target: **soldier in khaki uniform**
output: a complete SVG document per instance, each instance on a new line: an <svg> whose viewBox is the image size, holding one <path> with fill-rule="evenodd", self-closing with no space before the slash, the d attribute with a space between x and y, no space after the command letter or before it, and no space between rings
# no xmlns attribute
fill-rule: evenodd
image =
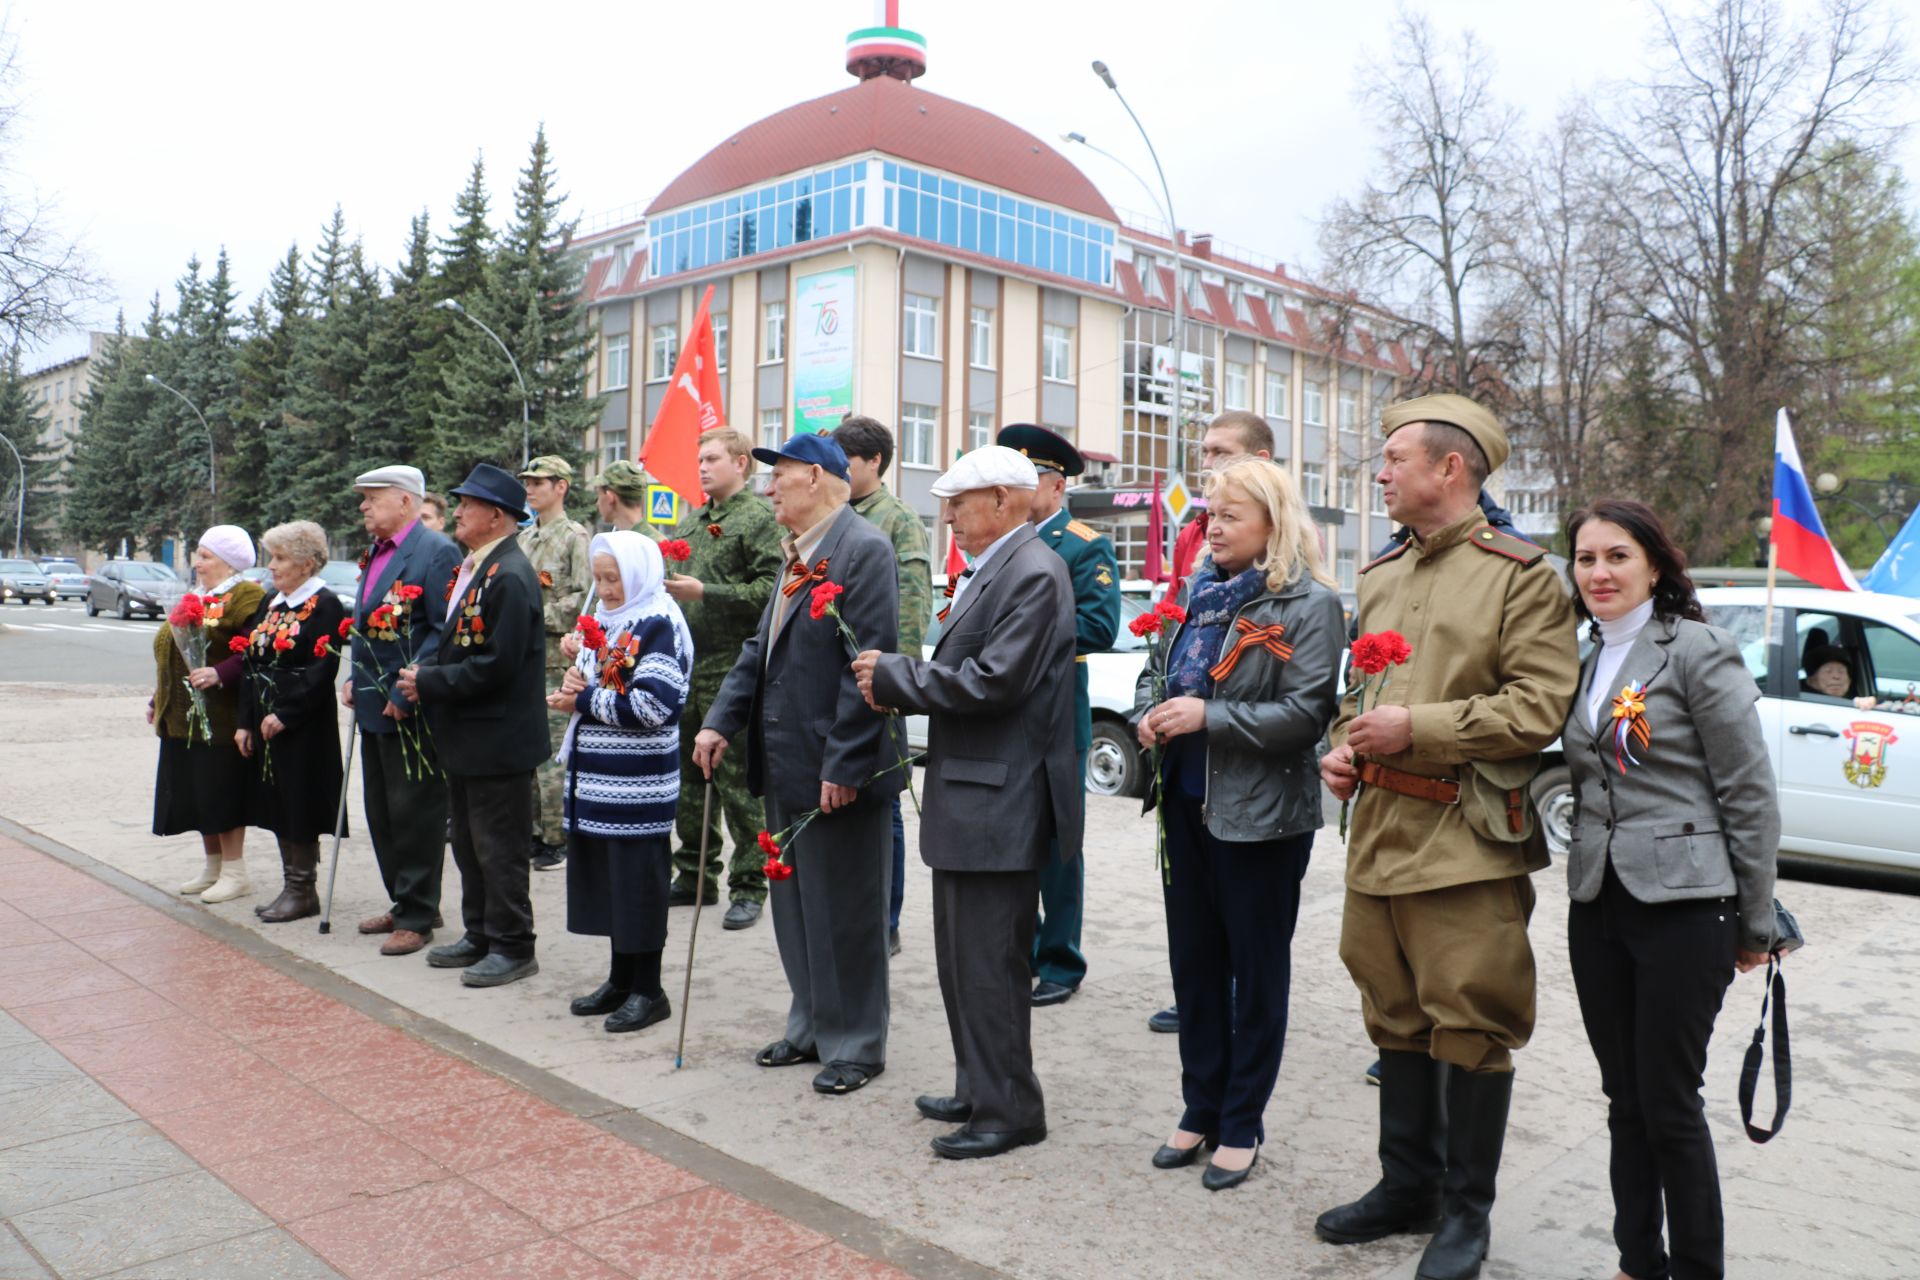
<svg viewBox="0 0 1920 1280"><path fill-rule="evenodd" d="M601 520L614 529L640 532L656 541L660 540L659 535L646 522L647 482L645 472L631 460L621 459L609 465L594 480L597 510Z"/></svg>
<svg viewBox="0 0 1920 1280"><path fill-rule="evenodd" d="M677 821L680 848L674 854L675 880L669 901L676 905L693 903L698 870L705 775L692 765L692 744L741 648L755 631L785 563L770 502L747 485L753 466L748 439L731 428L719 427L701 433L698 455L701 483L709 501L683 518L669 536L686 542L691 556L683 563L668 562L667 592L680 604L695 645L694 669L681 732L681 792ZM730 901L722 926L730 930L748 928L758 921L766 898L765 859L756 838L765 825L764 806L747 788L743 751L725 754L714 771L715 813L709 840L708 880L701 900L716 900L722 817L734 843L727 873Z"/></svg>
<svg viewBox="0 0 1920 1280"><path fill-rule="evenodd" d="M547 689L558 689L571 660L562 650L562 640L575 629L590 581L587 529L566 515L565 504L574 469L564 458L549 455L535 458L520 475L535 522L519 533L520 546L536 572L541 585L546 642ZM564 768L548 757L536 770L532 861L535 869L550 870L564 865L566 842L564 823ZM548 719L556 746L564 737L568 715L549 710Z"/></svg>
<svg viewBox="0 0 1920 1280"><path fill-rule="evenodd" d="M1489 1218L1512 1092L1512 1051L1528 1042L1535 1015L1535 971L1526 927L1534 899L1528 875L1549 862L1526 790L1539 752L1558 736L1577 684L1576 634L1568 597L1541 549L1488 526L1476 502L1483 480L1509 456L1506 435L1492 414L1466 397L1438 394L1393 405L1382 414L1385 462L1378 476L1389 514L1413 536L1366 567L1359 591L1360 632L1399 631L1411 645L1411 659L1393 671L1379 706L1357 716L1358 674L1352 677L1321 773L1337 799L1354 796L1340 953L1361 992L1365 1025L1382 1058L1379 1150L1384 1178L1360 1200L1321 1214L1315 1232L1332 1243L1356 1243L1402 1232L1433 1232L1417 1273L1425 1280L1477 1277L1490 1240Z"/></svg>

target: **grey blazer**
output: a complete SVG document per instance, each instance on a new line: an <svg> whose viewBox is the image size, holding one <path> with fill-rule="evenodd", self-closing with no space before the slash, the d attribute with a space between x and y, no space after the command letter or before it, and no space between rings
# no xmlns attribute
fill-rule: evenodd
<svg viewBox="0 0 1920 1280"><path fill-rule="evenodd" d="M810 586L792 597L777 632L768 634L785 575L780 576L754 635L746 641L702 724L732 741L745 729L748 786L751 794L771 799L790 817L817 807L822 780L890 797L905 785L900 769L870 783L868 779L896 760L905 743L904 727L891 725L866 704L852 675L850 656L833 619L810 617ZM897 643L898 579L891 539L846 505L836 514L813 554L813 561L828 560L827 579L845 588L836 604L862 649L892 650ZM887 740L890 727L898 733L897 745Z"/></svg>
<svg viewBox="0 0 1920 1280"><path fill-rule="evenodd" d="M1740 909L1742 946L1751 951L1767 951L1772 936L1774 883L1780 820L1774 776L1756 712L1757 688L1728 633L1700 622L1653 618L1631 647L1601 710L1598 735L1590 726L1586 706L1598 650L1588 656L1562 741L1577 798L1568 863L1570 896L1587 903L1598 898L1609 860L1624 887L1641 903L1734 896ZM1649 743L1631 743L1634 759L1621 774L1612 737L1612 699L1630 680L1643 682Z"/></svg>
<svg viewBox="0 0 1920 1280"><path fill-rule="evenodd" d="M1075 602L1064 560L1025 525L976 574L945 621L931 661L888 652L879 658L872 683L876 703L931 717L920 836L922 861L937 870L969 872L1022 871L1042 868L1055 839L1063 861L1079 857L1083 833L1084 786L1075 751Z"/></svg>

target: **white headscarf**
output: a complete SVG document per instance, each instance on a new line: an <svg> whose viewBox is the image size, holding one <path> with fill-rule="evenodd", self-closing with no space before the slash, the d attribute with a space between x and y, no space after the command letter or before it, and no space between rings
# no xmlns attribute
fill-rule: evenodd
<svg viewBox="0 0 1920 1280"><path fill-rule="evenodd" d="M197 545L214 555L230 566L235 576L253 567L257 560L253 541L243 528L233 525L214 525L201 534Z"/></svg>
<svg viewBox="0 0 1920 1280"><path fill-rule="evenodd" d="M600 554L612 557L619 568L624 595L622 604L612 609L596 597L592 615L610 640L645 617L666 618L676 635L676 651L693 654L691 635L678 605L664 590L665 563L657 544L640 533L625 530L597 534L589 546L589 566ZM601 654L583 648L574 663L592 687L597 684ZM572 714L557 760L564 763L570 754L581 712Z"/></svg>

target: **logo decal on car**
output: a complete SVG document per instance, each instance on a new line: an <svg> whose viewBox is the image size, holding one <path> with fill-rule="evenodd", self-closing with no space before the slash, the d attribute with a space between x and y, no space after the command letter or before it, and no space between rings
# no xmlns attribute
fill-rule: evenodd
<svg viewBox="0 0 1920 1280"><path fill-rule="evenodd" d="M1863 789L1877 788L1883 783L1887 771L1886 748L1898 740L1892 725L1868 721L1854 721L1842 735L1851 742L1850 752L1843 765L1844 774L1850 783Z"/></svg>

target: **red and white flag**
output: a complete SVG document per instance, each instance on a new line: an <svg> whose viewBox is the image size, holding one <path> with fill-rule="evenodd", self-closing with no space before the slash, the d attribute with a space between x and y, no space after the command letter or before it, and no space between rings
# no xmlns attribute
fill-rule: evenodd
<svg viewBox="0 0 1920 1280"><path fill-rule="evenodd" d="M725 425L715 340L709 309L714 287L708 286L699 304L688 339L679 353L667 391L639 454L644 469L694 507L703 505L707 497L700 483L697 458L699 436L704 431Z"/></svg>

